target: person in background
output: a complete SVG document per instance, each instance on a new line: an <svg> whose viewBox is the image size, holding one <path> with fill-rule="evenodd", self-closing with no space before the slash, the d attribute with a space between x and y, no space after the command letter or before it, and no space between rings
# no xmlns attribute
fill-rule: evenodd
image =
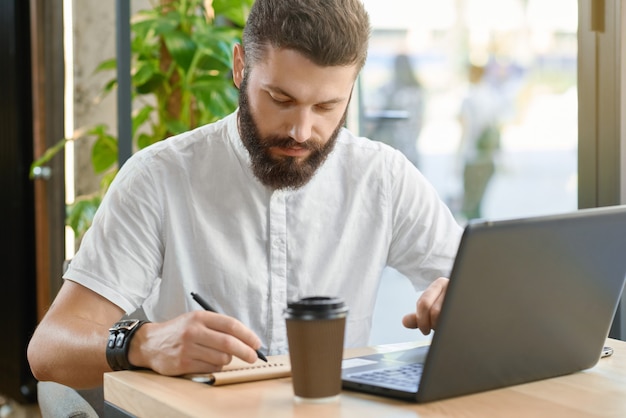
<svg viewBox="0 0 626 418"><path fill-rule="evenodd" d="M469 84L467 93L462 102L459 116L462 132L459 150L459 156L462 165L463 191L461 207L461 213L467 219L481 218L482 214L482 205L486 190L495 172L495 159L500 146L500 125L502 109L502 101L496 91L487 81L485 75L486 70L485 66L470 65L468 74Z"/></svg>
<svg viewBox="0 0 626 418"><path fill-rule="evenodd" d="M64 284L30 341L27 356L35 377L79 388L101 385L105 371L147 367L166 376L217 371L235 356L251 363L257 359L256 349L268 355L286 353L288 349L283 311L288 301L315 294L343 297L350 310L345 340L347 346L366 346L379 282L384 266L394 266L424 292L413 310L397 320L426 334L435 328L462 230L433 188L401 153L386 145L355 136L343 127L355 80L366 59L370 29L368 16L360 0L256 0L249 14L241 45L235 45L233 53L233 79L240 92L239 109L224 119L142 149L125 163L111 186L64 277ZM205 311L192 300L190 293L197 292L220 313ZM132 317L116 322L142 308L148 321Z"/></svg>
<svg viewBox="0 0 626 418"><path fill-rule="evenodd" d="M401 151L415 166L419 168L419 156L417 143L423 123L425 104L423 88L416 75L408 55L404 54L399 54L394 58L392 78L390 82L383 87L380 95L385 107L374 119L371 130L368 136L372 139L384 142Z"/></svg>

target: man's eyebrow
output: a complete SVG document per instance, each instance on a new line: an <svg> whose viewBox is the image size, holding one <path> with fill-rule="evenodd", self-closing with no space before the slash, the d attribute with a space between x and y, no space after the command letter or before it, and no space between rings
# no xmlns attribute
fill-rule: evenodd
<svg viewBox="0 0 626 418"><path fill-rule="evenodd" d="M292 95L281 88L276 86L270 85L266 85L265 88L272 93L281 94L279 95L285 96L292 100L296 100L296 98ZM318 103L316 104L324 105L340 103L344 101L345 101L345 99L340 97L336 97L338 98L335 98L324 101Z"/></svg>

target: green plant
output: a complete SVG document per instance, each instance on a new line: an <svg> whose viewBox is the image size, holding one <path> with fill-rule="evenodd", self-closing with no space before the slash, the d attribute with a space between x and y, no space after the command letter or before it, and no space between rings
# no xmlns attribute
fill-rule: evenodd
<svg viewBox="0 0 626 418"><path fill-rule="evenodd" d="M151 9L138 12L131 21L131 48L133 101L132 138L135 149L140 149L173 135L219 119L232 112L237 106L238 92L232 83L231 72L232 48L235 43L240 41L243 27L253 0L161 0L153 4ZM75 203L67 208L66 223L73 229L76 236L80 238L89 227L103 196L117 173L118 141L105 124L99 124L72 138L62 140L34 162L31 169L44 164L63 148L68 141L88 137L96 138L92 148L91 161L95 174L103 174L99 191L94 194L77 197ZM117 64L116 59L109 59L99 64L97 72L114 70ZM114 90L118 80L112 79L103 88L102 93L107 94Z"/></svg>

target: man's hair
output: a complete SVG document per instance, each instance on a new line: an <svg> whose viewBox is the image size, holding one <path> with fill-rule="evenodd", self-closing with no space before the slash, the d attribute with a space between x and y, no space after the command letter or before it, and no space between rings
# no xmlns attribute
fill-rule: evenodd
<svg viewBox="0 0 626 418"><path fill-rule="evenodd" d="M356 64L358 72L362 68L366 61L370 29L369 17L361 0L256 0L251 9L243 34L243 47L248 68L263 59L267 46L296 50L319 66L347 66Z"/></svg>

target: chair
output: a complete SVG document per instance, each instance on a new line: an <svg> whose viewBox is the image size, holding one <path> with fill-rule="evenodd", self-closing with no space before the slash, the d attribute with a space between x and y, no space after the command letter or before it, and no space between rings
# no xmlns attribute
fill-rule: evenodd
<svg viewBox="0 0 626 418"><path fill-rule="evenodd" d="M54 382L38 382L37 387L37 392L39 407L43 418L58 418L62 417L73 418L97 418L104 415L104 400L102 387L86 390L76 390L67 386Z"/></svg>

